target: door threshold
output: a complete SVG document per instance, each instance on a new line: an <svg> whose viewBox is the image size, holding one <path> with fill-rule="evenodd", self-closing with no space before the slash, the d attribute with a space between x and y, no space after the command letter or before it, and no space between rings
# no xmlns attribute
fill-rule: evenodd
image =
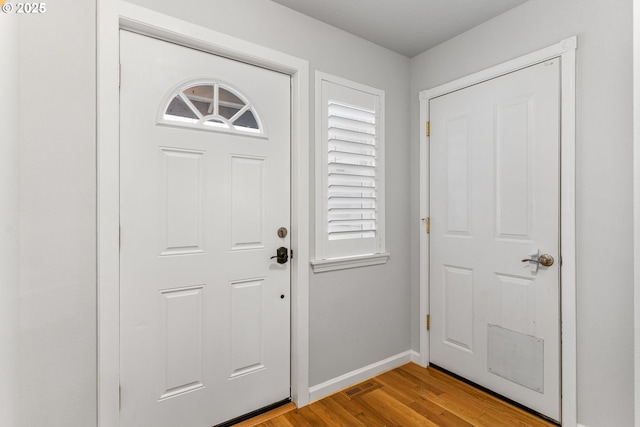
<svg viewBox="0 0 640 427"><path fill-rule="evenodd" d="M290 403L291 403L291 398L287 398L283 400L266 406L235 418L222 423L218 424L212 427L228 427L236 425L242 422L266 413L273 410L281 407Z"/></svg>
<svg viewBox="0 0 640 427"><path fill-rule="evenodd" d="M456 379L460 381L486 393L522 410L544 420L559 426L561 425L557 421L550 418L521 404L495 392L472 381L458 375L448 370L433 364L429 364L428 368L432 368Z"/></svg>

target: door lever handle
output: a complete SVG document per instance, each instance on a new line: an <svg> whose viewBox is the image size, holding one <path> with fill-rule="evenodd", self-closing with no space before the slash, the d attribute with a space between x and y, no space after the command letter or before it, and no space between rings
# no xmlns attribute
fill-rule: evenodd
<svg viewBox="0 0 640 427"><path fill-rule="evenodd" d="M271 257L270 259L272 259L276 258L278 263L281 264L285 264L288 260L289 256L288 255L288 249L285 247L281 247L277 249L276 254L276 255Z"/></svg>
<svg viewBox="0 0 640 427"><path fill-rule="evenodd" d="M543 266L548 267L553 265L554 263L554 259L551 255L547 254L543 254L539 256L537 260L535 259L523 259L522 262L529 262L536 263Z"/></svg>

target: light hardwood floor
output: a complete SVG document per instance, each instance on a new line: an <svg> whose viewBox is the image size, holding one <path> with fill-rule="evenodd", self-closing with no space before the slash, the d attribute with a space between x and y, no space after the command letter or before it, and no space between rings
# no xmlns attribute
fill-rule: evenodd
<svg viewBox="0 0 640 427"><path fill-rule="evenodd" d="M441 427L556 427L551 423L546 421L434 369L425 369L412 362L299 409L291 404L237 425L239 427L330 427L420 426Z"/></svg>

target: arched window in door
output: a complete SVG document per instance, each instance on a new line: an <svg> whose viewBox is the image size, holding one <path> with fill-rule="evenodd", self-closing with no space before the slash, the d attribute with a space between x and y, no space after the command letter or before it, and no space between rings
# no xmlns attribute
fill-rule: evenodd
<svg viewBox="0 0 640 427"><path fill-rule="evenodd" d="M169 97L160 118L161 123L190 127L194 127L207 130L260 134L265 134L259 117L251 103L240 92L222 83L210 81L206 82L199 81L190 83L181 87Z"/></svg>

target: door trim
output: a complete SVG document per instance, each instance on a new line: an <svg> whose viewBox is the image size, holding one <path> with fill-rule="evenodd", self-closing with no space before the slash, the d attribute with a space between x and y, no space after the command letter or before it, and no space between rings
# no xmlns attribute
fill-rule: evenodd
<svg viewBox="0 0 640 427"><path fill-rule="evenodd" d="M427 218L429 214L429 139L424 128L429 116L429 100L436 97L527 67L546 60L557 58L561 61L561 124L560 158L561 165L560 182L561 202L560 225L561 257L562 261L560 274L561 290L561 396L561 420L563 426L572 427L577 426L577 375L576 364L577 358L576 323L576 253L575 168L575 54L578 38L574 36L551 46L428 90L419 92L420 106L420 218ZM425 367L429 365L429 333L424 325L424 320L429 312L429 235L423 230L420 234L420 364ZM419 229L424 230L422 223L417 222Z"/></svg>
<svg viewBox="0 0 640 427"><path fill-rule="evenodd" d="M634 202L634 282L634 371L634 418L636 426L640 425L640 5L634 2L633 9L633 134L633 166L634 176L633 180L634 194L633 198Z"/></svg>
<svg viewBox="0 0 640 427"><path fill-rule="evenodd" d="M110 427L119 425L119 366L120 354L119 331L119 50L119 30L124 29L287 74L291 76L291 246L295 255L291 262L291 380L292 400L300 407L309 403L309 245L309 65L307 61L215 31L125 2L98 0L97 68L98 122L97 192L98 238L97 367L97 380L98 426Z"/></svg>

